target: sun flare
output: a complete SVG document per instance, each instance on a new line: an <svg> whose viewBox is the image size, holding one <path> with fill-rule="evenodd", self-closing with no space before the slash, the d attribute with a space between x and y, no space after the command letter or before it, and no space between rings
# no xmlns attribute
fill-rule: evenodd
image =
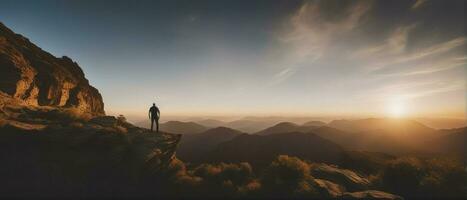
<svg viewBox="0 0 467 200"><path fill-rule="evenodd" d="M403 117L408 114L407 113L406 103L400 98L396 98L390 102L387 108L387 110L388 114L392 117L401 118L399 117Z"/></svg>

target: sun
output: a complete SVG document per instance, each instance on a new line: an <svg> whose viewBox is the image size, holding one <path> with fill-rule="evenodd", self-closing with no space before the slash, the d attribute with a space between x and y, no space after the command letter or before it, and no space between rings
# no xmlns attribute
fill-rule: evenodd
<svg viewBox="0 0 467 200"><path fill-rule="evenodd" d="M389 116L398 118L406 116L407 114L406 102L404 101L400 98L396 98L394 99L388 103L387 107L387 111L389 115Z"/></svg>

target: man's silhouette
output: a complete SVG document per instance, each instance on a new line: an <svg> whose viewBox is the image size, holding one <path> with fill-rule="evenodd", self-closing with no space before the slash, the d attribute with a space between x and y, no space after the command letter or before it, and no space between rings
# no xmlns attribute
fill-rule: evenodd
<svg viewBox="0 0 467 200"><path fill-rule="evenodd" d="M150 107L149 112L149 118L151 121L151 131L153 131L153 125L155 121L156 123L156 132L158 132L159 128L159 124L160 112L158 108L155 104L154 102L152 107Z"/></svg>

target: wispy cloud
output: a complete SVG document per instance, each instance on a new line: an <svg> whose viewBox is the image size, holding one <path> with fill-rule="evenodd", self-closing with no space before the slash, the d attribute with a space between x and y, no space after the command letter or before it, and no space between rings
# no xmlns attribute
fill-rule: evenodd
<svg viewBox="0 0 467 200"><path fill-rule="evenodd" d="M356 51L354 53L350 54L350 58L366 58L376 56L383 54L389 54L393 55L403 53L407 45L409 33L417 26L414 24L406 26L401 26L397 28L393 32L384 42L383 44L379 44L374 46L370 46Z"/></svg>
<svg viewBox="0 0 467 200"><path fill-rule="evenodd" d="M383 69L394 65L406 63L423 59L436 55L450 51L467 43L465 37L459 37L454 39L433 45L429 47L421 49L411 53L401 52L395 55L390 53L391 49L386 50L382 49L383 50L379 51L384 53L378 55L379 60L375 62L370 62L368 63L370 71L371 72ZM376 54L371 55L370 53L378 53L376 52L368 52L367 50L363 50L364 53L360 53L359 56L364 56L365 54L366 58L370 58ZM373 46L368 48L374 48Z"/></svg>
<svg viewBox="0 0 467 200"><path fill-rule="evenodd" d="M407 56L403 56L391 63L389 64L395 64L419 59L433 55L443 53L451 50L457 47L464 45L466 41L466 37L460 37L441 43L437 44L408 55Z"/></svg>
<svg viewBox="0 0 467 200"><path fill-rule="evenodd" d="M456 68L462 66L466 66L466 63L467 65L466 59L452 58L448 58L450 59L444 59L440 61L430 62L425 63L421 64L411 65L408 68L406 65L402 71L394 72L385 72L381 70L377 70L373 72L375 74L385 76L403 76L424 75L431 74L448 70ZM409 68L406 70L404 69Z"/></svg>
<svg viewBox="0 0 467 200"><path fill-rule="evenodd" d="M295 68L289 67L290 68L285 68L285 69L277 73L273 76L273 81L269 84L271 85L275 85L280 83L284 81L294 74L295 74L296 70Z"/></svg>
<svg viewBox="0 0 467 200"><path fill-rule="evenodd" d="M427 0L418 0L412 5L411 9L412 9L414 10L419 8L427 2Z"/></svg>
<svg viewBox="0 0 467 200"><path fill-rule="evenodd" d="M320 5L319 1L314 2L305 2L290 19L285 30L283 30L278 39L286 50L285 66L289 66L285 69L281 69L274 77L273 82L278 83L283 81L290 77L304 66L311 66L325 55L332 44L339 36L348 32L356 28L359 24L362 18L371 8L371 4L367 1L359 1L345 9L345 15L338 20L327 20Z"/></svg>
<svg viewBox="0 0 467 200"><path fill-rule="evenodd" d="M419 98L432 96L443 93L457 91L461 91L465 90L465 81L463 80L442 81L438 80L431 80L427 81L409 81L398 83L386 85L369 90L365 91L361 91L359 95L357 95L359 99L363 100L372 101L386 101L395 97L400 98L400 100L408 101L409 100Z"/></svg>
<svg viewBox="0 0 467 200"><path fill-rule="evenodd" d="M456 82L440 83L436 86L438 87L431 87L430 89L422 90L418 91L420 92L415 92L411 93L408 95L410 98L414 98L430 96L441 93L456 91L465 91L465 81L454 81Z"/></svg>

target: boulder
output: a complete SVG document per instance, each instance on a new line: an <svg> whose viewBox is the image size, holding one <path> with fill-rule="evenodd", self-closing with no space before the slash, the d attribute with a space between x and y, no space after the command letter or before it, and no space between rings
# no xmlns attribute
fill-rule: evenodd
<svg viewBox="0 0 467 200"><path fill-rule="evenodd" d="M323 192L328 194L328 196L334 198L339 197L345 193L345 189L343 186L339 185L327 180L319 179L314 179L314 180L316 184Z"/></svg>
<svg viewBox="0 0 467 200"><path fill-rule="evenodd" d="M331 165L321 163L319 164L314 164L311 169L311 175L316 178L328 180L340 185L344 186L348 191L356 191L368 189L370 182L367 178L361 176L354 172L350 170L345 169L341 169Z"/></svg>

